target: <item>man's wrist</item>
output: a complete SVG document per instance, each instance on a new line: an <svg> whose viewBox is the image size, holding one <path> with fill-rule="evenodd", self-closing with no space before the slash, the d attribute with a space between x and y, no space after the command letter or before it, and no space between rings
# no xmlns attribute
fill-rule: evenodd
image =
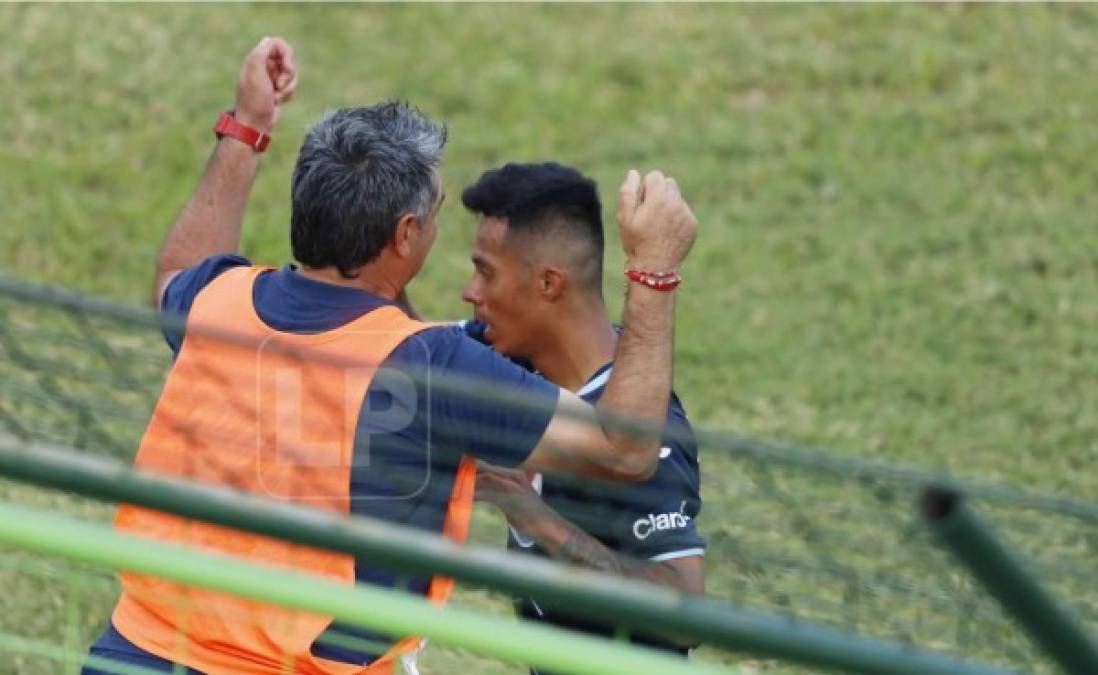
<svg viewBox="0 0 1098 675"><path fill-rule="evenodd" d="M662 273L679 271L678 270L682 262L681 260L673 260L665 256L654 255L646 256L638 255L627 258L626 265L626 270L642 270L648 272Z"/></svg>
<svg viewBox="0 0 1098 675"><path fill-rule="evenodd" d="M555 513L551 513L537 522L533 522L528 525L528 531L524 532L552 556L557 556L565 546L576 534L576 528Z"/></svg>
<svg viewBox="0 0 1098 675"><path fill-rule="evenodd" d="M269 116L257 116L249 114L246 110L240 110L238 109L234 111L234 117L240 122L245 125L253 128L263 133L270 135L273 130Z"/></svg>
<svg viewBox="0 0 1098 675"><path fill-rule="evenodd" d="M245 165L257 170L261 163L262 154L257 152L251 147L232 137L225 136L219 138L216 142L214 153L223 160L229 160L234 166Z"/></svg>
<svg viewBox="0 0 1098 675"><path fill-rule="evenodd" d="M241 119L234 110L222 112L213 129L219 140L229 137L258 153L266 151L272 137L267 132L250 124L247 118Z"/></svg>

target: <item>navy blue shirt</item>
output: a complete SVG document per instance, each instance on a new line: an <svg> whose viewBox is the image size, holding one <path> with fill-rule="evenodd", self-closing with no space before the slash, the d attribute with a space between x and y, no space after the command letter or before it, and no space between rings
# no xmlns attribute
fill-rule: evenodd
<svg viewBox="0 0 1098 675"><path fill-rule="evenodd" d="M468 337L460 325L427 328L402 342L381 365L364 398L356 431L351 483L351 512L433 532L441 531L460 455L466 453L493 463L513 467L521 464L539 441L555 409L559 388L505 359L486 346ZM302 334L318 333L336 329L380 307L397 304L361 290L305 279L291 265L257 276L252 299L260 319L275 331ZM252 263L236 255L216 255L176 275L165 290L160 310L186 317L198 294L222 272ZM535 409L515 409L429 385L430 380L455 376L484 381L537 404ZM312 648L317 657L366 665L381 653L335 647L323 638L333 634L391 644L396 637L334 623ZM156 667L172 665L143 652L109 626L91 653L112 658L134 657L130 662ZM425 594L429 578L408 578L358 560L356 580ZM182 335L167 329L165 337L175 356L185 347ZM395 386L380 375L387 371L407 374L410 386Z"/></svg>
<svg viewBox="0 0 1098 675"><path fill-rule="evenodd" d="M706 543L697 530L696 521L701 509L700 478L697 450L689 421L678 397L672 392L667 415L668 436L663 439L657 471L648 480L638 483L605 483L561 476L538 476L535 481L545 503L570 522L596 538L610 549L637 558L660 562L684 557L704 555ZM572 629L610 636L613 628L562 615L532 598L516 598L516 609L523 618L544 621ZM613 366L609 363L598 370L576 394L593 405L601 397ZM510 528L508 547L543 556L548 556L536 543ZM468 321L464 326L470 337L484 342L484 324ZM638 637L633 641L679 652L686 652L665 642Z"/></svg>

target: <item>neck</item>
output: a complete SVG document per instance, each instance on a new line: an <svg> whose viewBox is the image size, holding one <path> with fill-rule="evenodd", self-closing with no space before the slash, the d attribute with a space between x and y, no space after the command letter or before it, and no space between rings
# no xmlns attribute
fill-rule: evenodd
<svg viewBox="0 0 1098 675"><path fill-rule="evenodd" d="M535 368L547 379L571 391L578 391L596 371L613 358L617 341L617 335L602 300L598 298L562 310L559 314L561 320L554 322L546 331L543 349L529 357Z"/></svg>
<svg viewBox="0 0 1098 675"><path fill-rule="evenodd" d="M403 285L396 283L375 269L371 269L372 265L368 265L358 269L358 275L354 278L346 278L335 267L321 268L314 268L303 266L297 267L297 273L308 279L328 284L362 290L391 301L395 301L403 294Z"/></svg>

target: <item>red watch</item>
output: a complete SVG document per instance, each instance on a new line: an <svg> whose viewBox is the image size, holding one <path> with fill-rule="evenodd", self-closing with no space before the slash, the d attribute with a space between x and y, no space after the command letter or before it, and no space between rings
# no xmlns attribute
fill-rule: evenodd
<svg viewBox="0 0 1098 675"><path fill-rule="evenodd" d="M236 120L232 111L226 111L221 113L213 130L219 139L225 136L229 136L240 141L253 148L256 152L261 153L267 149L271 139L269 134L243 124Z"/></svg>

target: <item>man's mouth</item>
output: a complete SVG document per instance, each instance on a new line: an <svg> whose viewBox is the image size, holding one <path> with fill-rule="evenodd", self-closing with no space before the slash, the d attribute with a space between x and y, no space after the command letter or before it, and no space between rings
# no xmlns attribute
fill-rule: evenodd
<svg viewBox="0 0 1098 675"><path fill-rule="evenodd" d="M474 309L473 316L473 320L484 325L484 330L482 334L485 341L491 344L494 342L495 332L489 320L483 312Z"/></svg>

